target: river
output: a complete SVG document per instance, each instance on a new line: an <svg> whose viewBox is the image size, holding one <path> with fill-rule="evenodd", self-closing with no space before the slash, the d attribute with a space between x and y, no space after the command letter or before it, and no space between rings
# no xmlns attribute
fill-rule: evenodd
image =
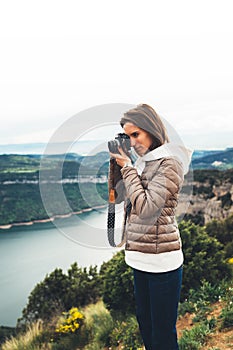
<svg viewBox="0 0 233 350"><path fill-rule="evenodd" d="M0 302L0 325L9 326L15 326L17 319L21 316L22 310L26 304L29 294L37 283L43 280L46 275L50 273L56 268L62 268L65 273L70 266L75 261L82 267L93 265L101 266L104 261L108 261L118 250L109 246L106 231L107 213L106 209L103 209L72 216L65 219L57 219L53 222L43 223L37 223L30 226L25 226L13 227L7 230L0 230L0 289L1 293ZM119 222L116 221L116 227L119 227Z"/></svg>

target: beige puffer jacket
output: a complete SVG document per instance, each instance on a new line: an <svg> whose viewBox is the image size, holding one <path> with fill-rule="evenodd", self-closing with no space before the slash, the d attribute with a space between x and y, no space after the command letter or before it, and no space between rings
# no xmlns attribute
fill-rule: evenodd
<svg viewBox="0 0 233 350"><path fill-rule="evenodd" d="M145 167L140 177L134 167L126 167L121 169L123 179L126 191L126 196L130 199L132 206L130 214L128 218L124 232L126 241L125 249L147 253L159 253L168 252L181 249L181 243L178 229L175 217L175 209L177 205L179 192L183 182L183 170L181 162L174 158L170 157L166 157L149 161L145 163Z"/></svg>

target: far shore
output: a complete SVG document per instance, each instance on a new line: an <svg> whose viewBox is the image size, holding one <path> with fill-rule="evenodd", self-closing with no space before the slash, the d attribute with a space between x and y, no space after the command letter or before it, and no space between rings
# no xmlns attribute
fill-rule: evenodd
<svg viewBox="0 0 233 350"><path fill-rule="evenodd" d="M72 216L73 215L78 215L83 213L88 212L99 209L102 209L108 207L105 205L99 205L101 206L96 206L89 208L85 208L79 211L77 211L65 214L55 215L53 217L44 219L28 221L29 222L9 223L11 224L0 225L0 229L1 229L5 230L15 226L29 226L34 224L35 223L42 223L53 222L55 219L60 218L67 218Z"/></svg>

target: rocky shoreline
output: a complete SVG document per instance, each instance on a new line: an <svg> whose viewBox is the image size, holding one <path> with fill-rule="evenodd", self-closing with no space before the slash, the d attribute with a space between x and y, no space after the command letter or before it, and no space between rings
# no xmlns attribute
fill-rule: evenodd
<svg viewBox="0 0 233 350"><path fill-rule="evenodd" d="M55 215L52 217L51 218L34 220L26 222L13 223L2 225L0 225L0 229L5 230L9 229L13 227L22 226L28 226L32 225L36 223L42 223L53 222L55 219L60 218L67 218L72 216L73 215L78 215L83 213L88 212L95 210L102 209L108 207L105 205L101 205L99 206L95 206L91 208L85 208L79 211L72 212L67 214Z"/></svg>

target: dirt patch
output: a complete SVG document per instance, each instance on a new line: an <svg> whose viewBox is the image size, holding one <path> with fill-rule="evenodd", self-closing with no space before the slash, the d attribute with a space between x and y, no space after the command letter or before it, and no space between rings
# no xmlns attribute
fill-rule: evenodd
<svg viewBox="0 0 233 350"><path fill-rule="evenodd" d="M209 335L206 340L206 345L201 348L203 350L233 350L233 326L232 328L226 329L222 331L217 330ZM195 323L192 321L195 316L196 315L187 313L178 319L177 324L177 328L178 338L182 337L182 332L185 330L191 330ZM221 302L217 302L211 306L212 310L208 315L206 319L216 318L217 320L221 313L223 306Z"/></svg>
<svg viewBox="0 0 233 350"><path fill-rule="evenodd" d="M179 339L182 335L182 332L185 330L189 330L191 329L193 325L193 321L192 320L195 315L193 314L186 313L186 314L178 319L177 324L177 334Z"/></svg>
<svg viewBox="0 0 233 350"><path fill-rule="evenodd" d="M218 332L209 335L207 341L207 345L203 347L202 346L202 350L232 350L233 348L233 329L228 329L230 330L222 332L216 331Z"/></svg>

